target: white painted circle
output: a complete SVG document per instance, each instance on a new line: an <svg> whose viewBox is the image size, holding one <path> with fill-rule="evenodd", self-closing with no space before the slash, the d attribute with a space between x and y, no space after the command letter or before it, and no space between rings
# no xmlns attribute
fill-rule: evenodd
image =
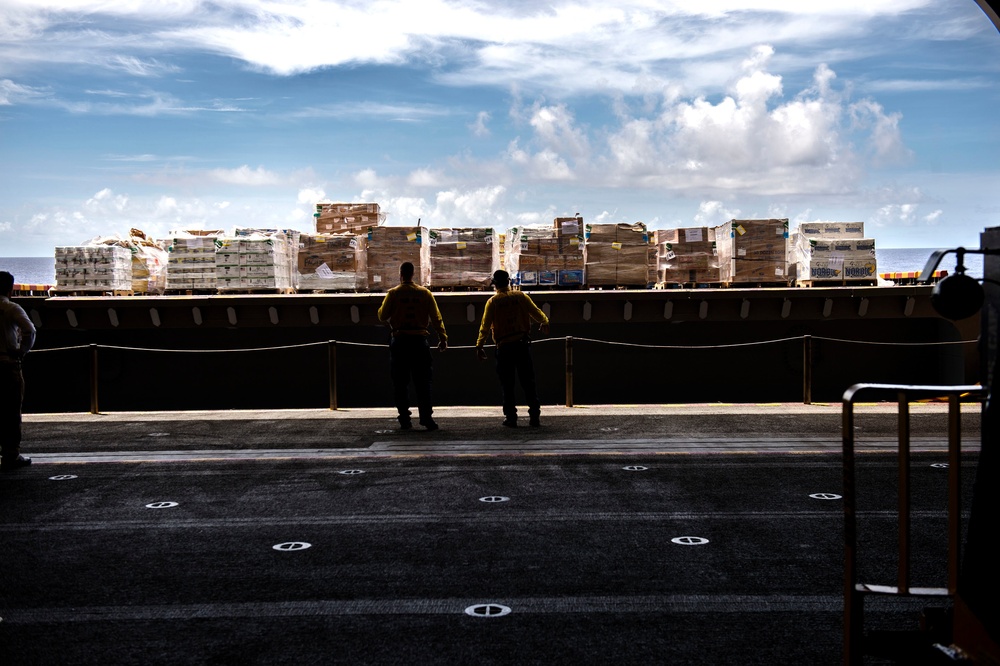
<svg viewBox="0 0 1000 666"><path fill-rule="evenodd" d="M171 508L175 507L179 505L179 503L171 501L162 501L160 502L154 502L146 505L145 504L146 508L154 509Z"/></svg>
<svg viewBox="0 0 1000 666"><path fill-rule="evenodd" d="M170 435L170 433L162 432L153 432L155 433L150 433L146 436L153 437L165 437Z"/></svg>
<svg viewBox="0 0 1000 666"><path fill-rule="evenodd" d="M808 495L811 498L821 500L837 500L842 498L842 496L837 494L831 493L816 493Z"/></svg>
<svg viewBox="0 0 1000 666"><path fill-rule="evenodd" d="M946 469L949 467L949 463L934 463L930 465L930 467L935 468L942 469Z"/></svg>
<svg viewBox="0 0 1000 666"><path fill-rule="evenodd" d="M307 542L284 542L272 546L273 549L284 552L303 550L311 547L311 544Z"/></svg>
<svg viewBox="0 0 1000 666"><path fill-rule="evenodd" d="M62 480L69 480L78 478L77 475L72 475L69 474L65 475L57 475L49 478L49 480L61 481Z"/></svg>
<svg viewBox="0 0 1000 666"><path fill-rule="evenodd" d="M345 475L354 475L365 474L364 470L352 469L342 470L338 472L338 474Z"/></svg>
<svg viewBox="0 0 1000 666"><path fill-rule="evenodd" d="M486 617L490 618L503 616L511 613L511 608L500 604L490 603L486 604L479 604L467 607L465 610L465 614L475 617Z"/></svg>
<svg viewBox="0 0 1000 666"><path fill-rule="evenodd" d="M672 542L679 545L703 545L709 543L708 539L702 537L692 536L684 536L671 539Z"/></svg>
<svg viewBox="0 0 1000 666"><path fill-rule="evenodd" d="M626 466L621 469L628 471L644 471L648 470L648 467L636 465L629 465L631 466Z"/></svg>
<svg viewBox="0 0 1000 666"><path fill-rule="evenodd" d="M479 501L487 503L496 503L509 501L509 497L499 496L488 496L484 497L481 497Z"/></svg>
<svg viewBox="0 0 1000 666"><path fill-rule="evenodd" d="M615 427L603 427L599 429L603 432L615 432L619 430L619 428Z"/></svg>

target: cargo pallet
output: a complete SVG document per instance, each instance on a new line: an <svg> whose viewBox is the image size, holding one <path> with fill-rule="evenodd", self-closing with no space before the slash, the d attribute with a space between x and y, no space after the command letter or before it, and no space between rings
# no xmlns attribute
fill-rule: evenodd
<svg viewBox="0 0 1000 666"><path fill-rule="evenodd" d="M839 279L797 280L794 286L805 288L843 286L857 287L870 286L877 286L877 279L871 278L867 279Z"/></svg>
<svg viewBox="0 0 1000 666"><path fill-rule="evenodd" d="M664 283L657 283L655 286L656 289L666 290L679 289L704 289L721 288L723 283L715 282L666 282Z"/></svg>
<svg viewBox="0 0 1000 666"><path fill-rule="evenodd" d="M593 291L604 291L627 290L633 291L636 290L648 290L654 288L654 283L641 283L643 284L613 285L584 285L584 288Z"/></svg>
<svg viewBox="0 0 1000 666"><path fill-rule="evenodd" d="M295 288L228 288L222 289L216 291L218 295L238 294L239 295L291 295L297 293Z"/></svg>
<svg viewBox="0 0 1000 666"><path fill-rule="evenodd" d="M739 289L744 288L787 288L790 286L788 281L769 281L752 282L720 282L721 286L725 288L734 288Z"/></svg>
<svg viewBox="0 0 1000 666"><path fill-rule="evenodd" d="M66 290L56 288L50 291L52 296L57 297L61 296L66 297L107 297L105 296L123 297L134 296L135 292L131 290Z"/></svg>
<svg viewBox="0 0 1000 666"><path fill-rule="evenodd" d="M192 296L215 295L219 292L214 289L165 289L162 295L171 296Z"/></svg>

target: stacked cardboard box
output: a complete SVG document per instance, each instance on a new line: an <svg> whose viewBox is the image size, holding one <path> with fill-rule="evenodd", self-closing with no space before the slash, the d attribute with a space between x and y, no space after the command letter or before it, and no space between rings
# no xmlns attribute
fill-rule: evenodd
<svg viewBox="0 0 1000 666"><path fill-rule="evenodd" d="M368 285L367 260L367 235L346 234L302 234L299 238L299 248L297 258L297 288L304 290L329 291L353 291L366 290Z"/></svg>
<svg viewBox="0 0 1000 666"><path fill-rule="evenodd" d="M84 292L130 291L132 287L132 251L117 245L93 245L91 246L63 246L55 248L55 267L56 287L57 291Z"/></svg>
<svg viewBox="0 0 1000 666"><path fill-rule="evenodd" d="M374 291L386 291L398 283L399 267L404 262L410 261L415 267L414 282L426 286L430 278L430 248L427 227L369 227L367 234L368 252L367 263L368 289Z"/></svg>
<svg viewBox="0 0 1000 666"><path fill-rule="evenodd" d="M721 282L730 284L751 283L788 283L787 259L788 219L734 220L715 228Z"/></svg>
<svg viewBox="0 0 1000 666"><path fill-rule="evenodd" d="M864 237L864 223L813 222L800 224L799 228L792 236L789 253L789 259L792 271L798 281L809 282L821 281L842 282L852 280L873 280L877 278L877 260L874 239Z"/></svg>
<svg viewBox="0 0 1000 666"><path fill-rule="evenodd" d="M131 228L128 236L117 235L96 238L88 242L87 245L115 245L130 251L132 259L132 278L131 291L135 294L153 294L162 293L165 287L167 253L156 243L147 237L145 233L139 229Z"/></svg>
<svg viewBox="0 0 1000 666"><path fill-rule="evenodd" d="M700 227L656 230L656 241L658 260L658 282L665 284L718 284L720 280L720 273L715 236L715 228Z"/></svg>
<svg viewBox="0 0 1000 666"><path fill-rule="evenodd" d="M380 212L379 203L317 203L314 215L316 223L316 234L323 234L354 233L358 234L366 232L368 228L381 225L385 219L385 215Z"/></svg>
<svg viewBox="0 0 1000 666"><path fill-rule="evenodd" d="M496 237L493 228L462 228L458 229L429 229L430 277L428 287L461 287L484 288L489 286L494 264Z"/></svg>
<svg viewBox="0 0 1000 666"><path fill-rule="evenodd" d="M586 226L584 254L585 258L586 284L591 287L646 287L655 282L656 264L656 248L644 223L638 222L634 224L591 224Z"/></svg>
<svg viewBox="0 0 1000 666"><path fill-rule="evenodd" d="M167 248L168 258L166 277L166 289L170 291L184 290L215 291L217 287L216 278L216 239L224 233L220 230L204 231L203 230L172 232Z"/></svg>
<svg viewBox="0 0 1000 666"><path fill-rule="evenodd" d="M215 262L217 290L224 291L266 289L286 290L293 289L292 272L288 237L283 233L267 234L252 233L218 238Z"/></svg>
<svg viewBox="0 0 1000 666"><path fill-rule="evenodd" d="M579 223L583 218L557 218L554 227L539 226L512 227L506 235L505 259L508 271L517 284L532 286L578 286L583 284L584 264L582 228ZM566 223L570 219L575 223Z"/></svg>

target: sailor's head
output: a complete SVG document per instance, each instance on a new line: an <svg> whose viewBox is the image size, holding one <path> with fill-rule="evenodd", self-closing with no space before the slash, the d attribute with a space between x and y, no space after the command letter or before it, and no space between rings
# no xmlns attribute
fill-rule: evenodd
<svg viewBox="0 0 1000 666"><path fill-rule="evenodd" d="M498 288L505 288L509 286L510 277L507 271L501 270L496 270L493 274L491 283Z"/></svg>

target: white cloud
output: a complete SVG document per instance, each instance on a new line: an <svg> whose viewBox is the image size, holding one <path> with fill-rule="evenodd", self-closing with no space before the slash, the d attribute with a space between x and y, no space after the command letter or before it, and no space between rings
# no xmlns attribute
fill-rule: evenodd
<svg viewBox="0 0 1000 666"><path fill-rule="evenodd" d="M244 165L234 169L214 169L209 172L209 176L215 180L220 182L234 185L255 186L266 186L278 184L282 180L280 176L259 166L255 169L251 169L248 165Z"/></svg>
<svg viewBox="0 0 1000 666"><path fill-rule="evenodd" d="M320 188L303 188L298 191L297 200L299 204L306 204L311 206L326 199L326 194L324 190Z"/></svg>
<svg viewBox="0 0 1000 666"><path fill-rule="evenodd" d="M442 171L423 168L417 169L410 173L406 180L408 185L415 188L439 187L444 180Z"/></svg>
<svg viewBox="0 0 1000 666"><path fill-rule="evenodd" d="M490 136L490 131L487 125L491 118L491 114L486 111L480 111L477 115L475 120L469 127L475 137L486 137Z"/></svg>
<svg viewBox="0 0 1000 666"><path fill-rule="evenodd" d="M5 106L35 100L45 97L47 93L37 88L18 84L9 79L0 79L0 106Z"/></svg>

